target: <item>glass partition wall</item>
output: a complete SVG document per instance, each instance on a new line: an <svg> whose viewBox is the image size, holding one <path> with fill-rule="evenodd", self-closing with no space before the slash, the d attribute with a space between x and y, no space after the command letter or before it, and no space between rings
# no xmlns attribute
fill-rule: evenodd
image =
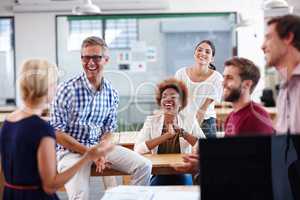
<svg viewBox="0 0 300 200"><path fill-rule="evenodd" d="M157 107L155 100L155 85L160 81L166 78L174 75L179 68L188 66L193 63L194 49L197 43L202 40L207 39L211 40L215 43L216 49L215 64L218 71L223 72L223 64L226 59L234 55L236 51L236 34L234 30L236 22L236 13L192 13L190 14L159 14L129 15L73 16L57 16L56 20L57 40L57 63L63 73L61 80L65 80L77 74L81 73L82 69L80 62L80 46L83 39L88 36L94 35L105 39L109 47L110 61L105 70L104 76L111 81L114 87L119 91L120 97L120 101L118 117L119 123L119 130L139 130L146 116L152 113Z"/></svg>
<svg viewBox="0 0 300 200"><path fill-rule="evenodd" d="M1 82L0 87L0 106L13 105L15 105L16 90L15 83L15 61L14 38L14 30L13 28L14 22L12 17L0 17L0 64L1 68L0 73L0 78Z"/></svg>

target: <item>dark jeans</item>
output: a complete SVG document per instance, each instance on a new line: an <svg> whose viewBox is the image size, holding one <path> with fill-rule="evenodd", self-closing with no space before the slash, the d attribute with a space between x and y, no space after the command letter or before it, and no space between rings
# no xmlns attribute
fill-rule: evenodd
<svg viewBox="0 0 300 200"><path fill-rule="evenodd" d="M151 186L164 185L193 185L192 175L190 174L178 174L176 175L156 175L151 177L150 184Z"/></svg>
<svg viewBox="0 0 300 200"><path fill-rule="evenodd" d="M202 124L201 126L202 130L207 138L216 138L217 129L216 126L216 119L212 117L211 118L203 120Z"/></svg>

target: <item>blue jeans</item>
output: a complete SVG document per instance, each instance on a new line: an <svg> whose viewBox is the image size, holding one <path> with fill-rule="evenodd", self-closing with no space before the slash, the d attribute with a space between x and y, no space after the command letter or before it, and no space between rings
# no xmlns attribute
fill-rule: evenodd
<svg viewBox="0 0 300 200"><path fill-rule="evenodd" d="M216 119L212 117L211 118L203 120L202 124L201 126L202 130L207 138L216 138L217 129L216 126Z"/></svg>
<svg viewBox="0 0 300 200"><path fill-rule="evenodd" d="M151 177L150 184L151 186L164 185L193 185L192 175L190 174L177 174L175 175L156 175Z"/></svg>

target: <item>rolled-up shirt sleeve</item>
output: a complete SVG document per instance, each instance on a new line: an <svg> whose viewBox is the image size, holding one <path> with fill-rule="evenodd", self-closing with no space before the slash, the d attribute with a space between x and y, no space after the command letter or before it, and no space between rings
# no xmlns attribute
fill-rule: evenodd
<svg viewBox="0 0 300 200"><path fill-rule="evenodd" d="M72 91L68 86L61 84L58 89L55 97L53 101L51 106L50 117L50 124L57 130L59 130L63 132L67 132L68 122L69 117L71 109L73 92Z"/></svg>

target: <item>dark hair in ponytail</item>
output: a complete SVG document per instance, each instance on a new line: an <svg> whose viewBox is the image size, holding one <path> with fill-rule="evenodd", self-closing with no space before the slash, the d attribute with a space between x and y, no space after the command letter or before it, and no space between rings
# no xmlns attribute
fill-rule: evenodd
<svg viewBox="0 0 300 200"><path fill-rule="evenodd" d="M215 71L216 71L216 69L215 64L214 66L211 62L209 65L209 68Z"/></svg>

